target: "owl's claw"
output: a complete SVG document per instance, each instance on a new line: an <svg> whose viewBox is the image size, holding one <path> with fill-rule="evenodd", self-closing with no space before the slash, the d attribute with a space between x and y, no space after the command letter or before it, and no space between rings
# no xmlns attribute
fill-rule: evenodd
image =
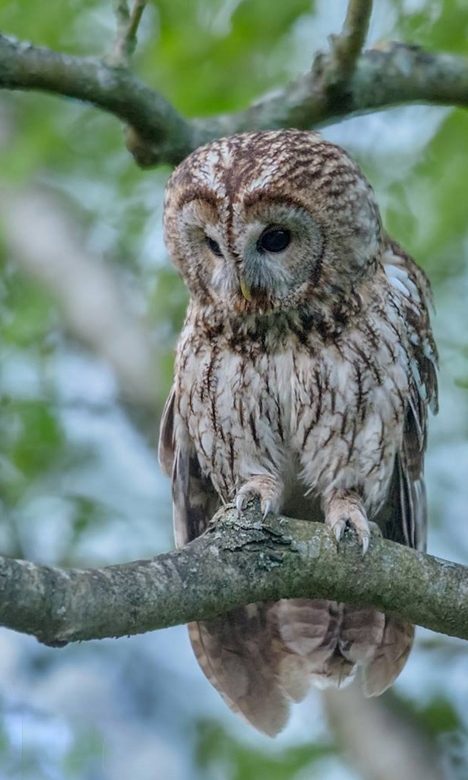
<svg viewBox="0 0 468 780"><path fill-rule="evenodd" d="M246 482L240 489L235 499L235 504L239 513L244 511L249 501L255 498L259 499L261 512L264 519L271 513L275 514L279 513L282 490L281 486L276 478L265 475L259 475Z"/></svg>
<svg viewBox="0 0 468 780"><path fill-rule="evenodd" d="M355 533L360 543L363 557L368 550L370 538L370 531L369 522L364 507L354 494L347 496L333 498L328 504L325 516L325 523L333 533L339 543L347 527L352 529Z"/></svg>
<svg viewBox="0 0 468 780"><path fill-rule="evenodd" d="M340 542L346 529L349 528L354 531L360 543L362 550L362 554L365 555L369 547L370 535L368 528L365 528L360 519L356 522L351 516L347 515L341 517L330 527L338 543Z"/></svg>

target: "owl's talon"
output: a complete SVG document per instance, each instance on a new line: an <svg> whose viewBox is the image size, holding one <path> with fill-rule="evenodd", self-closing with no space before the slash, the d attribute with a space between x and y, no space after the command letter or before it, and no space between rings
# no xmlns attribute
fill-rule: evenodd
<svg viewBox="0 0 468 780"><path fill-rule="evenodd" d="M243 512L246 507L248 500L249 497L244 494L238 493L235 500L235 504L237 511L239 515Z"/></svg>
<svg viewBox="0 0 468 780"><path fill-rule="evenodd" d="M235 504L239 513L244 511L249 501L256 498L260 501L260 509L264 520L270 512L276 514L279 512L282 493L282 484L277 478L267 475L259 475L246 482L240 489L235 499Z"/></svg>
<svg viewBox="0 0 468 780"><path fill-rule="evenodd" d="M346 522L342 525L338 523L336 523L336 525L331 529L334 533L337 542L339 543L342 537L345 528Z"/></svg>
<svg viewBox="0 0 468 780"><path fill-rule="evenodd" d="M364 556L367 552L369 546L370 536L367 534L363 534L357 537L361 538L360 539L362 548L362 555Z"/></svg>
<svg viewBox="0 0 468 780"><path fill-rule="evenodd" d="M362 549L362 555L364 556L368 550L370 538L370 533L369 522L364 508L359 498L353 492L348 495L341 495L330 500L327 506L325 516L325 523L333 533L338 543L339 543L346 529L349 528L353 530L357 537Z"/></svg>

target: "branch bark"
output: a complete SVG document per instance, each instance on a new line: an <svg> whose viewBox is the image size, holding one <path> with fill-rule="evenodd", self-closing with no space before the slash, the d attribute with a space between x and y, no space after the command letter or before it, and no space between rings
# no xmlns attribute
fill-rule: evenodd
<svg viewBox="0 0 468 780"><path fill-rule="evenodd" d="M193 143L193 129L161 95L147 86L124 68L108 66L101 60L62 54L43 47L36 47L31 44L0 36L0 88L35 90L77 99L100 108L135 128L141 137L155 144L159 154L159 161L175 165L191 150Z"/></svg>
<svg viewBox="0 0 468 780"><path fill-rule="evenodd" d="M368 50L359 57L345 91L329 90L327 73L334 65L334 55L317 55L311 70L297 78L283 88L255 102L244 111L203 119L185 120L162 95L149 87L126 69L112 67L97 59L70 56L0 36L0 88L37 90L78 99L91 104L117 117L132 128L131 146L137 160L143 167L160 163L176 164L198 146L219 136L247 130L289 127L304 129L333 122L338 118L400 104L424 102L439 105L468 106L468 59L446 54L431 54L416 47L392 43L383 48Z"/></svg>
<svg viewBox="0 0 468 780"><path fill-rule="evenodd" d="M338 549L333 537L323 525L279 517L263 521L257 505L250 505L240 519L233 508L223 508L205 534L184 548L146 560L90 570L63 570L0 557L0 624L15 630L34 635L45 644L58 645L72 641L129 635L196 620L210 618L246 603L294 597L330 598L351 603L370 605L395 613L409 621L446 634L468 639L468 568L435 558L374 536L364 558L353 534L347 534Z"/></svg>

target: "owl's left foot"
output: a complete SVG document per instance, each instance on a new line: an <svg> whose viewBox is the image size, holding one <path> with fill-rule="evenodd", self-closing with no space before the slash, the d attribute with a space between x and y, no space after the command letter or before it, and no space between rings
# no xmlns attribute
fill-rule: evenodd
<svg viewBox="0 0 468 780"><path fill-rule="evenodd" d="M335 535L339 542L346 528L351 528L356 534L361 545L362 549L363 555L367 552L370 538L370 528L369 523L365 509L359 496L355 492L342 492L331 497L327 502L325 508L325 523Z"/></svg>
<svg viewBox="0 0 468 780"><path fill-rule="evenodd" d="M270 513L277 514L279 513L282 498L283 488L281 481L277 477L266 475L258 475L248 480L240 489L237 494L235 500L235 504L238 512L242 512L246 507L249 501L255 498L259 499L262 514L264 518Z"/></svg>

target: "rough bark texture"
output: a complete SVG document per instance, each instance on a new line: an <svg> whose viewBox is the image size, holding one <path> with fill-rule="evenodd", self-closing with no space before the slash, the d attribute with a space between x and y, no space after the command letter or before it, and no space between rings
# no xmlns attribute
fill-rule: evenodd
<svg viewBox="0 0 468 780"><path fill-rule="evenodd" d="M0 558L0 625L36 636L43 643L55 645L72 641L127 635L212 617L240 605L257 601L299 596L332 598L358 604L368 604L399 615L409 621L446 634L468 638L468 569L401 546L374 535L368 553L363 557L353 534L347 534L338 549L335 539L323 525L281 517L262 520L256 506L249 506L241 519L233 508L221 510L210 530L185 548L146 560L91 570L64 570L6 558Z"/></svg>

